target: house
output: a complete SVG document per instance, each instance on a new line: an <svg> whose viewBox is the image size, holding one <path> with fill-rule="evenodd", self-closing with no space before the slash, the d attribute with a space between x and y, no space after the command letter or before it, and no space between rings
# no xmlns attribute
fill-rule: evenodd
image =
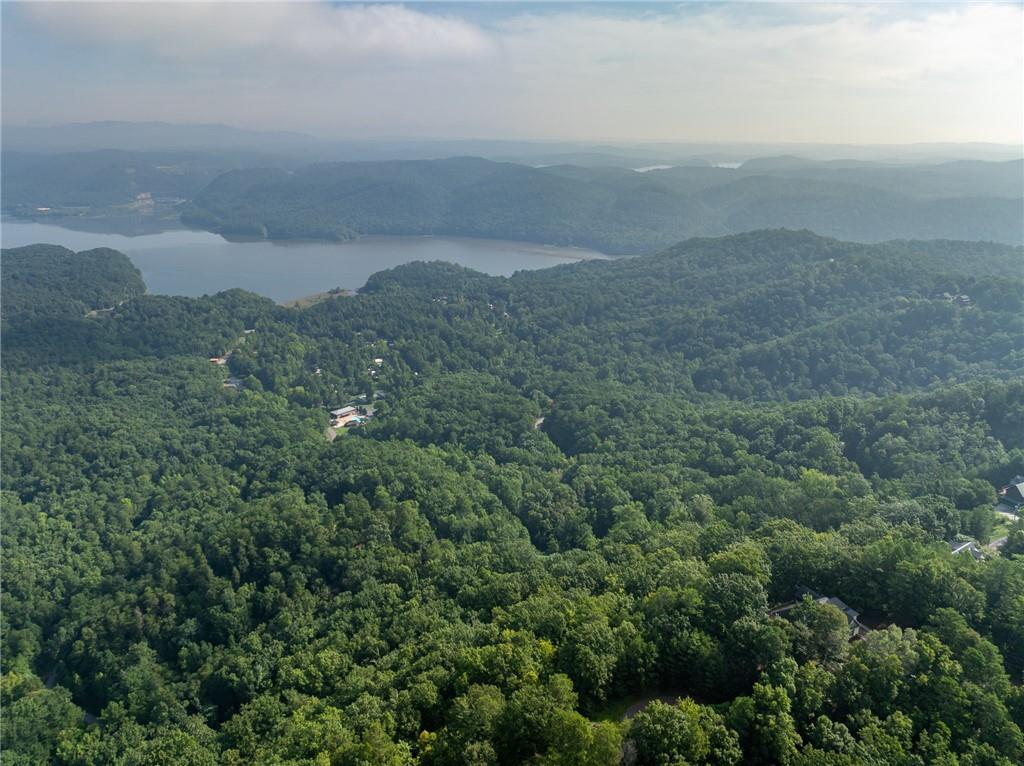
<svg viewBox="0 0 1024 766"><path fill-rule="evenodd" d="M221 357L212 357L209 359L210 363L220 366L223 366L227 364L228 358L226 355Z"/></svg>
<svg viewBox="0 0 1024 766"><path fill-rule="evenodd" d="M811 598L815 603L833 606L843 613L847 620L849 632L849 640L853 641L864 637L870 630L859 621L860 613L855 610L837 597L824 596L807 587L801 586L796 589L795 600L770 610L769 615L775 617L781 617L791 610L800 605L805 597Z"/></svg>
<svg viewBox="0 0 1024 766"><path fill-rule="evenodd" d="M1024 476L1017 474L1010 483L1000 488L997 492L1000 502L1008 505L1012 508L1016 509L1024 504Z"/></svg>
<svg viewBox="0 0 1024 766"><path fill-rule="evenodd" d="M969 295L961 293L959 294L952 294L948 292L943 292L940 297L946 301L964 307L972 305L972 301Z"/></svg>
<svg viewBox="0 0 1024 766"><path fill-rule="evenodd" d="M224 388L236 389L240 389L242 385L242 379L235 377L229 377L223 384Z"/></svg>
<svg viewBox="0 0 1024 766"><path fill-rule="evenodd" d="M948 542L952 555L970 554L976 561L984 558L984 554L978 545L974 540L957 540Z"/></svg>
<svg viewBox="0 0 1024 766"><path fill-rule="evenodd" d="M345 427L352 424L352 421L357 420L361 421L365 419L354 406L346 406L329 412L332 416L331 425L334 428L338 428Z"/></svg>

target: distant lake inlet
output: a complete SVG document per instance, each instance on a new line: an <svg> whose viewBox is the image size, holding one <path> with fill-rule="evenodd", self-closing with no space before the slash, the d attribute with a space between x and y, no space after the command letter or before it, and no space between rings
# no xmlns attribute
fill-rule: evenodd
<svg viewBox="0 0 1024 766"><path fill-rule="evenodd" d="M336 288L355 290L363 286L371 274L413 261L448 261L492 275L508 276L518 270L532 270L580 260L609 257L591 250L497 240L444 237L408 237L390 236L368 237L345 243L315 242L232 242L210 232L179 229L137 236L79 231L54 225L5 219L0 226L0 239L4 248L40 243L60 245L76 251L107 247L124 252L141 272L150 293L196 297L238 287L280 301L287 301Z"/></svg>

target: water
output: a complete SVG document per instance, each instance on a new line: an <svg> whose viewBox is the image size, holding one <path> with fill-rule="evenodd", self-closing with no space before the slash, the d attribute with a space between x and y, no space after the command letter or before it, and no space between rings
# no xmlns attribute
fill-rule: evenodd
<svg viewBox="0 0 1024 766"><path fill-rule="evenodd" d="M442 260L456 263L492 275L509 275L518 270L533 270L584 259L608 257L594 251L497 240L437 237L370 237L347 243L303 242L286 243L254 242L230 242L210 232L175 230L132 237L67 229L50 224L4 220L0 228L0 239L4 248L39 243L56 244L78 251L107 246L125 253L142 273L150 294L197 296L239 287L283 302L335 288L359 289L371 274L408 262Z"/></svg>

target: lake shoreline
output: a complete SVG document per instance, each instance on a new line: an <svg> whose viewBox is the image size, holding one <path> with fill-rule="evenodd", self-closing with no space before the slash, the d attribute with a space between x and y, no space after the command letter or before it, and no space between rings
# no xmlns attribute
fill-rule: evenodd
<svg viewBox="0 0 1024 766"><path fill-rule="evenodd" d="M342 243L292 240L280 241L231 242L212 232L180 229L138 236L89 232L35 222L13 221L6 216L1 222L3 247L45 243L66 247L77 252L103 247L123 251L141 272L150 294L195 297L237 288L265 296L278 303L307 305L334 287L355 291L363 287L372 274L413 262L449 262L489 275L507 277L519 271L540 269L592 260L608 260L616 257L591 250L512 241L423 235L406 237L373 235Z"/></svg>
<svg viewBox="0 0 1024 766"><path fill-rule="evenodd" d="M309 238L305 237L287 238L229 235L199 226L185 224L180 219L158 218L143 216L24 216L6 210L0 217L0 226L7 223L36 224L55 227L86 234L117 236L135 238L175 232L184 232L210 234L232 244L268 244L285 248L293 246L316 245L344 246L361 243L398 243L411 240L437 240L459 242L472 245L509 247L543 256L581 260L598 260L634 257L641 253L607 253L590 247L498 238L466 236L454 234L366 234L344 239ZM145 224L158 224L147 229Z"/></svg>
<svg viewBox="0 0 1024 766"><path fill-rule="evenodd" d="M635 257L640 254L612 254L581 246L540 243L531 241L443 234L369 234L342 240L309 238L277 238L230 236L204 229L189 228L188 231L203 231L222 238L226 242L234 244L267 244L282 248L299 247L310 245L325 245L343 247L356 244L397 245L410 241L445 241L474 246L497 247L540 256L583 261L594 260L610 260L621 258Z"/></svg>

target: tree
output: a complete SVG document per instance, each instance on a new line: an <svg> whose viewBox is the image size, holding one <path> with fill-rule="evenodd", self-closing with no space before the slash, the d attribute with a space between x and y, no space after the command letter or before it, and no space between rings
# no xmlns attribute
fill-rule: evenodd
<svg viewBox="0 0 1024 766"><path fill-rule="evenodd" d="M549 746L547 751L540 761L543 766L614 766L619 763L622 745L622 730L619 725L609 722L592 723L578 713L567 711L558 711L551 723L551 731L548 737Z"/></svg>
<svg viewBox="0 0 1024 766"><path fill-rule="evenodd" d="M710 753L710 743L702 724L699 706L691 700L685 698L670 706L656 699L634 716L629 727L629 736L636 748L638 763L642 766L675 766L686 763L704 763Z"/></svg>
<svg viewBox="0 0 1024 766"><path fill-rule="evenodd" d="M794 762L801 741L792 718L790 698L784 689L758 682L754 687L750 696L737 698L729 710L729 724L738 732L748 764L777 764L784 766Z"/></svg>
<svg viewBox="0 0 1024 766"><path fill-rule="evenodd" d="M848 650L850 632L846 615L838 608L830 604L819 604L809 597L805 595L802 602L787 615L790 621L793 654L801 663L813 660L828 668L834 668L841 664Z"/></svg>

